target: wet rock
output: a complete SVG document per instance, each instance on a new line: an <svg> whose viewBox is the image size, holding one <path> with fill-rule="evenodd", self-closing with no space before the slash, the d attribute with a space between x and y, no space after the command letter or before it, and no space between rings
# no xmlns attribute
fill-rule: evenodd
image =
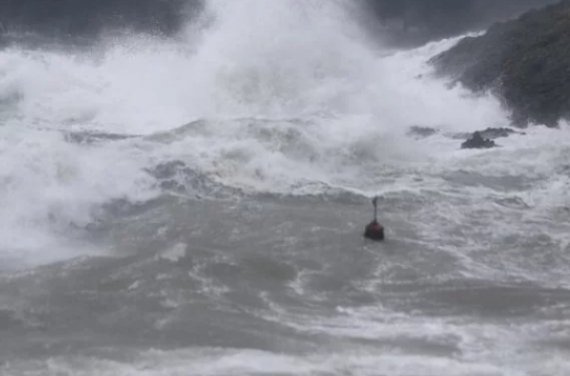
<svg viewBox="0 0 570 376"><path fill-rule="evenodd" d="M434 128L421 126L413 126L408 129L407 135L416 138L426 138L438 133L438 130Z"/></svg>
<svg viewBox="0 0 570 376"><path fill-rule="evenodd" d="M475 132L472 137L465 141L461 146L462 149L483 149L497 147L496 143L492 140L482 137L481 132Z"/></svg>

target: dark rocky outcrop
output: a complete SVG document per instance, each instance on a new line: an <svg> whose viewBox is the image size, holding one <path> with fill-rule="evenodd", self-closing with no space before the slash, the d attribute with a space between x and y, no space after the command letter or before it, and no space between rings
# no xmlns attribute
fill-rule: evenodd
<svg viewBox="0 0 570 376"><path fill-rule="evenodd" d="M491 90L497 94L512 111L512 122L518 126L525 126L529 123L537 123L555 127L560 119L570 117L570 1L566 0L540 10L528 12L516 20L493 25L484 36L465 38L455 47L435 57L432 62L440 74L450 76L456 81L477 92Z"/></svg>
<svg viewBox="0 0 570 376"><path fill-rule="evenodd" d="M461 149L483 149L497 147L496 143L492 140L483 137L480 132L475 132L470 138L461 145Z"/></svg>
<svg viewBox="0 0 570 376"><path fill-rule="evenodd" d="M417 139L427 138L436 134L439 132L437 129L429 127L421 126L411 126L408 131L407 135Z"/></svg>

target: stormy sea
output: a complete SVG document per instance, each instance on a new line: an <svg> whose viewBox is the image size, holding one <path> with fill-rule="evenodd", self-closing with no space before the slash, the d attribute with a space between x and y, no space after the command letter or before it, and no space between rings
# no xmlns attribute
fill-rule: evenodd
<svg viewBox="0 0 570 376"><path fill-rule="evenodd" d="M489 127L510 127L509 111L493 93L476 94L435 74L429 60L458 43L462 34L398 49L362 25L371 24L357 2L329 0L208 0L172 34L132 31L102 34L86 43L6 29L0 53L0 374L29 376L194 375L562 376L570 373L570 127L562 121L557 129L535 125L496 140L497 148L461 150L465 135ZM363 228L372 218L371 198L379 196L379 219L387 231L384 243L363 239Z"/></svg>

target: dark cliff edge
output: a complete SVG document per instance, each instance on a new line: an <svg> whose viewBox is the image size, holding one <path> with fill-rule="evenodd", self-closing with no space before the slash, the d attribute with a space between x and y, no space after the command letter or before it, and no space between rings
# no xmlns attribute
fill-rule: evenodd
<svg viewBox="0 0 570 376"><path fill-rule="evenodd" d="M492 91L500 98L508 109L512 111L512 121L514 125L525 126L530 123L543 124L553 127L562 119L570 119L570 0L565 0L557 4L538 10L531 11L512 21L495 24L482 36L464 38L453 48L435 57L431 61L439 75L446 76L476 92Z"/></svg>

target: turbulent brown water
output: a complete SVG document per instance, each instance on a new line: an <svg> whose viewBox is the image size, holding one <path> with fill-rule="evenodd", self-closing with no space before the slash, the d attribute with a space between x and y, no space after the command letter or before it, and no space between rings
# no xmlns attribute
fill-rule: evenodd
<svg viewBox="0 0 570 376"><path fill-rule="evenodd" d="M173 40L128 35L82 51L11 46L0 51L0 375L567 375L570 371L570 313L569 130L566 124L556 130L537 127L499 141L500 148L481 151L459 151L458 133L508 124L507 116L493 97L477 97L430 76L429 58L456 43L451 39L408 51L389 51L369 42L342 1L209 1L205 17ZM371 214L370 197L381 195L380 217L387 229L386 243L367 242L360 235ZM434 135L422 138L408 132L411 125L436 128Z"/></svg>

